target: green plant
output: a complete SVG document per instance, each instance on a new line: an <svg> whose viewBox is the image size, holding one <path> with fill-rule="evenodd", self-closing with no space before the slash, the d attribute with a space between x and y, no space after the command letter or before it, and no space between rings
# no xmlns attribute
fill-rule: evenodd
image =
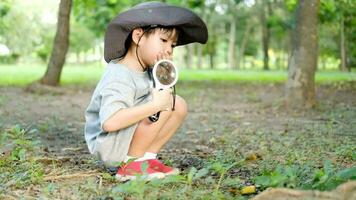
<svg viewBox="0 0 356 200"><path fill-rule="evenodd" d="M0 157L0 191L5 190L10 187L22 188L28 186L28 184L37 183L41 181L44 174L44 168L41 164L36 162L31 156L34 151L38 145L38 141L31 139L31 135L38 130L34 129L24 129L17 125L10 129L5 130L1 130L0 146L3 147L4 155Z"/></svg>
<svg viewBox="0 0 356 200"><path fill-rule="evenodd" d="M340 184L349 180L356 180L356 167L348 168L338 171L334 169L330 161L326 160L322 168L318 169L311 170L309 166L298 166L294 165L290 166L284 166L278 165L275 170L271 171L267 170L261 173L263 174L254 178L255 182L263 188L272 187L279 187L298 188L307 189L330 190L335 188Z"/></svg>
<svg viewBox="0 0 356 200"><path fill-rule="evenodd" d="M313 179L312 180L311 188L321 190L330 190L335 188L342 183L347 181L350 180L355 180L356 178L356 167L348 168L341 170L337 172L336 171L330 161L325 161L324 164L323 168L315 170Z"/></svg>
<svg viewBox="0 0 356 200"><path fill-rule="evenodd" d="M299 167L295 165L289 166L284 167L280 165L278 165L275 170L271 171L265 171L259 176L255 177L255 180L256 184L260 185L264 188L269 187L288 187L293 188L297 187L297 186L299 182L300 169Z"/></svg>

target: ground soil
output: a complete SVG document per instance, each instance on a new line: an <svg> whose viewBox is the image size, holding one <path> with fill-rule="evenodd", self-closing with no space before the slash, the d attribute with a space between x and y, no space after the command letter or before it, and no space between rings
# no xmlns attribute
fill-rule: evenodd
<svg viewBox="0 0 356 200"><path fill-rule="evenodd" d="M183 170L192 166L199 167L206 156L218 150L214 142L225 135L244 134L244 132L255 133L262 131L269 133L275 132L280 133L285 133L291 130L297 130L311 124L336 123L343 129L342 134L355 138L356 131L356 118L334 116L336 117L331 118L334 109L343 109L347 113L356 113L356 88L355 83L334 84L318 85L317 90L318 105L314 109L302 110L286 110L283 99L284 91L284 85L280 84L209 83L194 82L179 84L178 93L189 103L189 114L185 122L171 141L165 146L160 155L163 159L170 159L175 165ZM35 137L41 141L42 148L38 155L43 157L58 158L64 158L63 162L68 169L80 169L89 170L102 169L100 164L89 154L84 140L83 129L85 120L84 111L90 100L94 86L64 86L56 89L56 92L48 93L30 91L19 87L0 87L0 127L7 128L19 123L24 127L39 129L39 133ZM254 148L253 141L242 141L241 152L245 153ZM266 137L267 141L274 139ZM352 165L352 163L345 163L345 165ZM235 173L244 173L242 170ZM93 162L87 162L89 158Z"/></svg>

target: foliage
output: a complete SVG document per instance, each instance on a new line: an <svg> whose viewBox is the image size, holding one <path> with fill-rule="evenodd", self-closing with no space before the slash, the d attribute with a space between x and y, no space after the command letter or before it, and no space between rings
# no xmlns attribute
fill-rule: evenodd
<svg viewBox="0 0 356 200"><path fill-rule="evenodd" d="M0 2L0 20L1 18L0 23L0 42L2 42L1 37L2 34L4 34L8 27L6 21L4 19L5 16L10 12L11 8L11 1L9 0L5 0Z"/></svg>
<svg viewBox="0 0 356 200"><path fill-rule="evenodd" d="M70 51L76 53L85 52L89 49L90 49L96 46L95 45L96 38L93 31L89 29L85 26L75 21L72 21L71 24L70 44Z"/></svg>
<svg viewBox="0 0 356 200"><path fill-rule="evenodd" d="M313 189L324 190L328 190L333 189L342 183L347 181L350 180L356 180L356 167L348 168L339 171L335 171L330 161L325 161L324 164L323 168L319 169L317 169L314 173L314 177L311 182L313 184L311 185Z"/></svg>
<svg viewBox="0 0 356 200"><path fill-rule="evenodd" d="M139 2L138 0L133 1L125 0L85 0L86 1L78 0L73 0L73 13L75 18L77 22L84 25L88 27L88 29L94 32L97 37L102 37L105 31L106 27L109 23L117 14L126 9Z"/></svg>
<svg viewBox="0 0 356 200"><path fill-rule="evenodd" d="M354 32L356 31L355 27L356 23L355 17L356 15L355 11L356 7L355 1L345 0L336 1L332 0L325 0L320 2L319 18L322 25L326 25L322 28L321 32L324 33L321 38L321 53L325 53L330 56L334 56L338 57L340 49L339 41L341 28L341 23L344 23L344 31L345 37L347 41L352 41L356 38ZM354 58L356 54L356 45L347 43L346 46L346 50L348 59L347 62L350 67L355 67L356 61ZM332 38L332 40L329 39Z"/></svg>
<svg viewBox="0 0 356 200"><path fill-rule="evenodd" d="M300 169L296 166L287 166L283 168L281 165L278 165L274 171L263 171L261 176L258 176L255 178L256 184L260 185L265 188L268 187L283 187L296 188L298 183L300 182L299 177L302 177L299 171Z"/></svg>
<svg viewBox="0 0 356 200"><path fill-rule="evenodd" d="M229 68L227 64L228 50L230 41L229 34L231 18L236 22L236 57L244 37L244 33L248 24L252 26L244 53L244 60L252 55L255 59L262 60L260 35L261 27L259 16L262 8L258 2L254 5L247 6L240 0L207 1L195 0L166 0L169 4L190 8L204 19L209 29L209 39L207 44L202 47L203 65L218 69L220 62L225 68ZM53 41L55 25L44 22L43 17L49 4L54 5L53 1L44 4L37 0L31 3L15 0L5 0L0 2L0 43L5 44L11 51L11 55L0 58L1 63L13 63L22 58L26 59L36 57L45 63L48 59ZM320 1L319 22L319 51L322 62L329 66L338 67L340 56L340 20L344 19L347 63L350 67L356 66L356 45L351 41L355 41L355 12L356 4L350 0L326 0ZM73 14L71 18L71 39L70 54L80 54L101 45L98 41L102 42L107 24L119 13L142 1L137 0L133 1L103 0L87 0L83 1L73 0ZM291 39L290 31L295 27L295 12L298 0L275 0L267 2L272 9L268 9L267 23L270 34L270 62L275 62L274 60L284 60L281 66L286 67L286 58L289 51ZM15 38L23 38L28 32L32 33L25 39L12 39ZM198 55L195 49L193 55L195 62ZM184 59L188 59L192 55L186 55ZM253 68L261 65L253 63ZM32 23L27 23L29 18ZM51 15L57 15L53 11ZM101 58L93 58L98 61ZM88 57L93 55L85 55Z"/></svg>
<svg viewBox="0 0 356 200"><path fill-rule="evenodd" d="M55 25L45 21L42 12L38 12L38 9L43 9L44 7L39 1L29 2L24 2L17 0L8 0L6 1L10 5L6 12L6 15L2 16L0 22L0 43L5 44L10 50L10 55L6 58L1 59L6 62L16 62L20 58L31 58L39 55L42 60L46 60L47 55L50 53L50 47L52 44L54 29ZM4 4L5 3L1 2L0 7Z"/></svg>
<svg viewBox="0 0 356 200"><path fill-rule="evenodd" d="M321 169L317 169L311 170L310 166L300 166L296 165L286 166L278 165L275 169L271 171L267 170L262 172L262 175L255 177L256 184L260 185L264 188L271 187L279 187L296 188L309 189L326 190L330 190L335 188L339 185L349 180L356 180L356 167L348 168L337 171L338 170L334 169L330 161L324 161L324 165Z"/></svg>
<svg viewBox="0 0 356 200"><path fill-rule="evenodd" d="M38 141L32 139L30 135L37 131L36 129L32 129L28 130L24 129L19 126L14 126L13 128L6 130L0 130L1 134L0 143L1 149L4 155L0 157L0 193L9 189L10 187L21 188L28 186L30 184L35 184L40 182L42 178L44 173L44 169L41 164L36 162L31 156L38 146Z"/></svg>

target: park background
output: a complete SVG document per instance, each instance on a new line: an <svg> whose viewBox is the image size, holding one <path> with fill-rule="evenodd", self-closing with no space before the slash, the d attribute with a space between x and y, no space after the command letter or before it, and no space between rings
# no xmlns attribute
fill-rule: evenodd
<svg viewBox="0 0 356 200"><path fill-rule="evenodd" d="M154 199L160 198L187 199L209 199L250 198L270 187L285 187L295 189L332 190L342 183L355 178L356 83L356 3L351 0L243 0L168 0L163 2L189 8L203 18L208 27L209 37L207 44L194 44L175 48L174 61L180 69L180 78L177 88L178 93L188 101L190 114L178 133L161 154L161 158L183 170L182 174L162 182L146 183L140 180L119 185L96 159L88 154L83 137L83 114L95 86L106 66L103 56L103 39L107 24L119 13L142 1L114 0L60 0L40 1L2 0L0 4L0 172L0 197L11 198L113 198ZM247 194L243 193L247 186L254 186L255 190ZM59 9L68 14L58 15ZM307 49L304 53L299 49Z"/></svg>

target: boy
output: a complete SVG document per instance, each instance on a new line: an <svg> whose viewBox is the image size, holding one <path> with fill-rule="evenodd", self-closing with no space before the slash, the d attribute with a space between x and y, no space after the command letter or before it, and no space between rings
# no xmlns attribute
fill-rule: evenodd
<svg viewBox="0 0 356 200"><path fill-rule="evenodd" d="M178 174L179 170L165 165L156 158L157 154L173 135L182 123L187 114L187 106L183 98L176 96L174 110L172 110L173 104L172 89L159 90L150 90L150 83L151 79L149 75L150 68L158 61L162 59L172 59L173 48L178 45L182 45L194 42L206 43L208 36L206 25L199 17L189 10L184 8L173 6L158 2L145 2L137 5L114 18L107 28L105 36L105 59L108 65L94 92L85 114L86 121L85 128L85 138L90 152L98 156L108 167L117 166L121 162L125 163L118 170L116 175L119 180L123 181L136 178L136 175L146 174L147 179L162 178L170 174ZM147 118L161 110L161 114L157 122L152 122Z"/></svg>

